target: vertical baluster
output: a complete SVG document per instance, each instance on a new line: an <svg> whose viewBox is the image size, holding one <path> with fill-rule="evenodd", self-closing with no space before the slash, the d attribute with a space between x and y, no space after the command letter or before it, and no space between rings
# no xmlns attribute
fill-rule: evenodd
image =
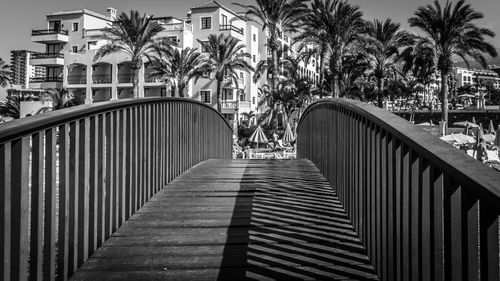
<svg viewBox="0 0 500 281"><path fill-rule="evenodd" d="M12 280L27 280L28 276L28 261L29 257L28 230L29 203L28 194L29 182L30 140L29 136L11 141L12 154L11 187L11 224L12 230L11 235L11 276Z"/></svg>
<svg viewBox="0 0 500 281"><path fill-rule="evenodd" d="M42 261L43 231L43 181L44 157L44 131L32 134L32 139L31 180L31 200L30 241L29 276L31 280L40 280L42 277Z"/></svg>
<svg viewBox="0 0 500 281"><path fill-rule="evenodd" d="M395 204L396 199L395 184L395 175L398 171L395 167L395 139L393 135L388 134L387 139L387 190L386 188L387 196L387 259L387 274L388 272L387 280L392 281L397 280L396 273L396 226L396 222L395 224L396 216Z"/></svg>
<svg viewBox="0 0 500 281"><path fill-rule="evenodd" d="M410 180L411 182L410 173L410 168L411 162L409 149L403 145L402 158L402 188L401 192L402 200L402 212L401 216L402 226L402 268L403 280L410 280L411 261L410 260L411 249L410 246L410 225L411 219L410 206Z"/></svg>
<svg viewBox="0 0 500 281"><path fill-rule="evenodd" d="M57 261L57 280L68 280L68 262L70 258L69 251L69 196L71 183L70 182L70 161L69 154L70 156L69 124L64 124L59 127L59 182L58 199L59 203L58 224Z"/></svg>
<svg viewBox="0 0 500 281"><path fill-rule="evenodd" d="M375 209L373 210L375 214L375 234L374 238L376 242L376 247L375 249L376 253L375 266L379 275L381 279L384 279L383 273L382 254L382 247L381 240L382 242L381 231L381 168L381 130L377 125L375 136L375 161L374 165L375 171L375 195L374 199L375 205Z"/></svg>
<svg viewBox="0 0 500 281"><path fill-rule="evenodd" d="M463 188L450 179L446 179L445 190L445 199L446 201L444 217L450 219L445 220L445 232L446 236L445 241L447 247L445 247L445 253L448 255L444 257L447 264L445 272L449 272L449 277L454 281L460 281L465 279L463 275L463 267L465 266L463 258L464 247L463 242L463 235L462 231L463 225Z"/></svg>
<svg viewBox="0 0 500 281"><path fill-rule="evenodd" d="M480 261L481 280L499 280L499 239L499 219L498 215L499 211L497 202L480 201L480 254L481 252Z"/></svg>
<svg viewBox="0 0 500 281"><path fill-rule="evenodd" d="M421 257L421 280L430 280L433 278L432 273L432 244L431 246L432 238L432 199L431 172L431 167L426 161L422 161L421 186L421 208L422 212L421 221Z"/></svg>
<svg viewBox="0 0 500 281"><path fill-rule="evenodd" d="M412 280L421 280L420 272L421 268L420 261L420 255L421 235L422 231L421 226L421 194L422 190L420 182L421 182L421 158L412 150L410 154L411 162L411 167L410 176L411 180L410 195L410 216L411 220L410 227L410 247L411 255L410 253L411 272Z"/></svg>
<svg viewBox="0 0 500 281"><path fill-rule="evenodd" d="M442 172L434 167L431 171L432 187L431 185L432 190L431 197L432 201L431 206L432 210L431 221L432 233L431 231L432 239L432 255L431 264L433 267L433 280L440 281L444 280L444 254L443 256L444 248L444 220L443 216L444 200L444 177Z"/></svg>
<svg viewBox="0 0 500 281"><path fill-rule="evenodd" d="M463 193L462 200L463 207L462 211L464 220L462 233L463 237L462 243L464 244L463 254L464 260L464 279L471 281L479 281L479 206L479 201L477 197L477 192L473 192L480 188L471 188L471 186L464 186L462 191Z"/></svg>
<svg viewBox="0 0 500 281"><path fill-rule="evenodd" d="M43 280L55 280L55 275L56 243L56 203L57 181L56 177L57 147L56 135L57 136L56 128L51 128L45 131L45 170L44 209L44 228L43 257Z"/></svg>
<svg viewBox="0 0 500 281"><path fill-rule="evenodd" d="M388 270L388 254L389 256L388 247L388 224L387 199L388 195L387 188L388 165L387 156L387 152L388 140L387 133L381 130L381 152L380 179L381 183L380 200L381 208L380 212L381 222L381 229L379 233L381 242L381 274L384 280L389 280L388 275L390 274Z"/></svg>
<svg viewBox="0 0 500 281"><path fill-rule="evenodd" d="M130 171L129 172L128 152L130 145L128 135L127 136L128 128L127 124L128 118L128 113L129 109L124 109L119 111L120 119L120 138L119 142L120 150L120 162L119 175L120 177L119 196L119 227L125 222L127 215L126 216L128 203L127 205L126 199L128 192L128 179Z"/></svg>
<svg viewBox="0 0 500 281"><path fill-rule="evenodd" d="M118 227L119 219L119 207L120 197L119 188L121 184L121 176L120 178L121 168L120 162L121 156L121 147L120 142L121 136L120 119L121 121L120 111L113 112L113 117L112 121L114 125L113 126L113 156L112 160L113 164L113 167L111 175L114 178L113 183L111 186L112 191L111 210L112 217L111 226L111 233L115 232Z"/></svg>
<svg viewBox="0 0 500 281"><path fill-rule="evenodd" d="M144 179L144 151L145 147L144 142L145 135L144 134L144 107L139 105L138 110L138 137L137 141L138 141L137 145L138 153L138 175L137 192L138 190L137 199L137 210L142 206L143 199L144 193L143 195Z"/></svg>
<svg viewBox="0 0 500 281"><path fill-rule="evenodd" d="M127 108L126 111L126 118L124 118L125 126L124 124L125 132L125 154L126 156L124 160L126 162L124 163L125 169L124 171L125 175L125 191L124 198L125 202L124 215L124 220L127 221L133 212L132 209L132 192L133 194L132 186L134 170L133 167L133 151L134 147L133 136L135 133L133 134L132 122L132 118L133 108Z"/></svg>
<svg viewBox="0 0 500 281"><path fill-rule="evenodd" d="M107 132L106 123L106 114L101 114L97 116L98 122L97 161L97 189L96 193L97 197L97 228L96 226L97 234L97 247L100 247L104 242L105 238L106 224L105 226L106 216L105 206L106 198L106 176L107 166L106 166L108 162L106 148L107 150L107 143L106 136Z"/></svg>
<svg viewBox="0 0 500 281"><path fill-rule="evenodd" d="M11 280L10 273L10 268L11 256L10 252L11 242L11 233L12 229L11 224L11 202L12 178L11 161L12 157L11 142L0 144L0 259L1 257L0 266L0 279L7 280Z"/></svg>
<svg viewBox="0 0 500 281"><path fill-rule="evenodd" d="M93 252L97 249L96 240L97 242L97 196L98 176L99 171L98 168L98 145L99 147L98 138L98 128L99 130L98 120L97 116L90 116L89 143L89 193L88 200L89 204L88 215L88 250L87 257L91 256Z"/></svg>
<svg viewBox="0 0 500 281"><path fill-rule="evenodd" d="M114 145L114 138L115 128L114 130L115 123L113 122L114 118L114 112L106 113L106 122L105 126L106 132L106 142L105 146L106 148L105 152L106 156L106 174L104 178L106 183L105 190L105 199L104 208L105 218L104 222L105 228L105 240L109 238L112 232L113 210L114 206L112 205L113 189L112 187L114 184L115 179L113 178L115 150Z"/></svg>
<svg viewBox="0 0 500 281"><path fill-rule="evenodd" d="M80 173L79 175L80 153L79 155L80 145L80 125L78 121L70 122L70 143L69 150L70 154L69 156L70 178L69 201L69 234L68 245L69 249L68 256L68 275L71 276L76 270L78 266L78 244L79 240L78 217L79 187L79 181ZM86 155L80 155L83 157Z"/></svg>
<svg viewBox="0 0 500 281"><path fill-rule="evenodd" d="M78 221L77 225L78 235L78 254L77 267L81 266L86 259L88 258L89 254L88 240L89 240L89 174L90 165L89 161L90 147L90 142L89 138L90 132L90 118L84 118L79 121L79 129L78 152L80 156L79 158L78 171L79 175L78 182L78 199L77 203L78 213L77 217Z"/></svg>

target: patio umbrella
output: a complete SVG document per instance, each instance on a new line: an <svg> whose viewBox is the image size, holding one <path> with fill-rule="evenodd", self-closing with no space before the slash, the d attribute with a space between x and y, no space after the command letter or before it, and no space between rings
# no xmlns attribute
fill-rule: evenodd
<svg viewBox="0 0 500 281"><path fill-rule="evenodd" d="M493 143L495 139L495 134L485 134L484 133L483 138L486 143Z"/></svg>
<svg viewBox="0 0 500 281"><path fill-rule="evenodd" d="M496 132L496 136L494 141L493 144L499 147L500 147L500 126L499 124Z"/></svg>
<svg viewBox="0 0 500 281"><path fill-rule="evenodd" d="M494 126L492 120L490 120L489 125L489 130L488 130L490 134L494 134L495 133Z"/></svg>
<svg viewBox="0 0 500 281"><path fill-rule="evenodd" d="M475 96L476 95L466 94L460 94L462 95L458 95L458 97L463 98L463 97L474 98Z"/></svg>
<svg viewBox="0 0 500 281"><path fill-rule="evenodd" d="M257 148L259 145L259 143L267 143L268 141L268 140L263 131L260 125L257 128L250 137L248 141L257 143Z"/></svg>
<svg viewBox="0 0 500 281"><path fill-rule="evenodd" d="M477 124L469 122L470 121L459 121L461 122L456 122L452 124L459 127L467 127L468 125L469 129L471 128L475 128L480 127Z"/></svg>
<svg viewBox="0 0 500 281"><path fill-rule="evenodd" d="M470 143L474 143L476 142L474 138L470 136L465 135L461 133L457 134L453 134L447 135L440 137L440 139L449 143L465 144Z"/></svg>
<svg viewBox="0 0 500 281"><path fill-rule="evenodd" d="M286 129L284 134L283 137L283 141L286 142L290 143L294 141L295 139L295 137L292 131L289 123L287 123Z"/></svg>
<svg viewBox="0 0 500 281"><path fill-rule="evenodd" d="M481 123L478 129L477 137L478 143L481 139L484 140L484 131L482 125Z"/></svg>

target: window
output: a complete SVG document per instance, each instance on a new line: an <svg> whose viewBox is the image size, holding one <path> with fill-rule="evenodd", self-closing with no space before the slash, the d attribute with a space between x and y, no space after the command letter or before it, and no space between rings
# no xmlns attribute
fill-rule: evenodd
<svg viewBox="0 0 500 281"><path fill-rule="evenodd" d="M240 79L244 79L244 73L242 72L240 72Z"/></svg>
<svg viewBox="0 0 500 281"><path fill-rule="evenodd" d="M256 34L253 34L253 41L256 42Z"/></svg>
<svg viewBox="0 0 500 281"><path fill-rule="evenodd" d="M211 75L210 71L205 71L207 72L203 72L202 77L205 78L210 78L210 73Z"/></svg>
<svg viewBox="0 0 500 281"><path fill-rule="evenodd" d="M79 23L75 22L77 23L73 23L72 28L73 26L72 31L74 32L78 31L79 27Z"/></svg>
<svg viewBox="0 0 500 281"><path fill-rule="evenodd" d="M175 43L176 45L177 41L177 36L171 36L167 37L168 42L173 43Z"/></svg>
<svg viewBox="0 0 500 281"><path fill-rule="evenodd" d="M222 25L228 25L228 20L226 15L222 15Z"/></svg>
<svg viewBox="0 0 500 281"><path fill-rule="evenodd" d="M253 55L253 60L254 64L256 61L256 57L257 56Z"/></svg>
<svg viewBox="0 0 500 281"><path fill-rule="evenodd" d="M252 104L256 105L255 104L256 100L255 97L252 97Z"/></svg>
<svg viewBox="0 0 500 281"><path fill-rule="evenodd" d="M88 44L88 50L92 50L97 49L97 41L89 41Z"/></svg>
<svg viewBox="0 0 500 281"><path fill-rule="evenodd" d="M202 53L206 52L204 53L208 52L208 46L209 42L208 41L204 41L200 43L200 49Z"/></svg>
<svg viewBox="0 0 500 281"><path fill-rule="evenodd" d="M202 102L207 103L211 103L211 92L209 91L200 91L200 98Z"/></svg>
<svg viewBox="0 0 500 281"><path fill-rule="evenodd" d="M78 51L78 46L72 46L72 51L73 53L77 53Z"/></svg>
<svg viewBox="0 0 500 281"><path fill-rule="evenodd" d="M211 29L211 17L202 17L201 20L201 29Z"/></svg>

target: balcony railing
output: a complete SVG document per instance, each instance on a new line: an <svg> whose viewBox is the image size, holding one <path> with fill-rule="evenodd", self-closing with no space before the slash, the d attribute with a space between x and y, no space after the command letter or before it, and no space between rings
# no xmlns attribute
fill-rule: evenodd
<svg viewBox="0 0 500 281"><path fill-rule="evenodd" d="M144 79L146 84L147 83L161 83L164 81L160 78L152 77L149 77L146 73Z"/></svg>
<svg viewBox="0 0 500 281"><path fill-rule="evenodd" d="M213 158L230 159L233 132L226 120L212 107L190 99L158 98L138 98L73 107L13 121L0 125L0 227L1 231L0 248L2 255L0 270L1 280L67 280L113 233L156 193L179 175L204 160Z"/></svg>
<svg viewBox="0 0 500 281"><path fill-rule="evenodd" d="M32 53L30 57L32 59L42 59L55 58L59 58L63 59L64 57L65 56L61 53Z"/></svg>
<svg viewBox="0 0 500 281"><path fill-rule="evenodd" d="M104 34L104 30L106 29L84 29L83 31L82 29L83 37L99 36Z"/></svg>
<svg viewBox="0 0 500 281"><path fill-rule="evenodd" d="M499 280L499 252L500 174L407 121L381 109L362 102L344 99L324 99L310 105L301 117L298 128L298 157L310 159L326 177L334 189L354 226L381 280Z"/></svg>
<svg viewBox="0 0 500 281"><path fill-rule="evenodd" d="M32 77L34 78L30 78L30 83L35 83L52 82L62 82L63 80L63 78L61 77Z"/></svg>
<svg viewBox="0 0 500 281"><path fill-rule="evenodd" d="M68 30L54 29L43 29L41 30L32 30L32 36L46 35L59 34L64 35L68 35Z"/></svg>
<svg viewBox="0 0 500 281"><path fill-rule="evenodd" d="M226 24L228 25L220 25L220 31L228 31L230 30L238 33L242 35L244 34L243 28L239 28L230 24Z"/></svg>
<svg viewBox="0 0 500 281"><path fill-rule="evenodd" d="M92 80L93 84L110 84L112 81L112 75L110 74L96 74L92 75Z"/></svg>
<svg viewBox="0 0 500 281"><path fill-rule="evenodd" d="M163 26L165 31L181 31L185 30L192 31L192 26L191 24L183 23L177 23L173 24L164 24Z"/></svg>
<svg viewBox="0 0 500 281"><path fill-rule="evenodd" d="M238 107L238 102L236 101L222 101L221 104L222 108L225 109L237 109Z"/></svg>
<svg viewBox="0 0 500 281"><path fill-rule="evenodd" d="M76 75L69 75L67 76L67 80L68 84L77 85L82 85L87 83L87 78L86 74L80 74Z"/></svg>

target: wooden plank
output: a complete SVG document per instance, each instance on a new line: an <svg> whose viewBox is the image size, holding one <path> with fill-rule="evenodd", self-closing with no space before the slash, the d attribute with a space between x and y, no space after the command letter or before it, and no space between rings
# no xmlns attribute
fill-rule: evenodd
<svg viewBox="0 0 500 281"><path fill-rule="evenodd" d="M71 186L69 173L70 164L69 151L70 147L69 132L69 124L65 124L59 127L59 188L58 199L59 203L58 224L58 234L57 257L57 280L68 280L69 243L69 200L70 186Z"/></svg>

